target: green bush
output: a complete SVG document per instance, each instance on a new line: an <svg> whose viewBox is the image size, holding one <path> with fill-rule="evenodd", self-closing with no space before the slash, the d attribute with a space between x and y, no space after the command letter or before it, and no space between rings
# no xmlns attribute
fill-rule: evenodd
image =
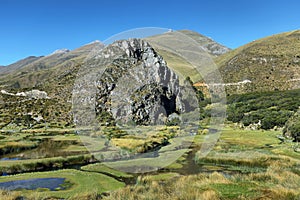
<svg viewBox="0 0 300 200"><path fill-rule="evenodd" d="M180 125L181 121L179 118L176 117L172 119L171 120L166 122L166 125L169 126L176 126Z"/></svg>
<svg viewBox="0 0 300 200"><path fill-rule="evenodd" d="M270 129L276 126L283 127L287 121L300 106L299 96L300 98L300 90L299 90L283 91L278 91L258 93L253 93L234 95L228 97L227 102L227 120L234 122L240 122L247 126L251 124L261 122L261 129Z"/></svg>
<svg viewBox="0 0 300 200"><path fill-rule="evenodd" d="M289 136L293 138L294 138L294 140L299 142L300 140L300 110L298 110L288 121L285 126L283 130L284 135Z"/></svg>

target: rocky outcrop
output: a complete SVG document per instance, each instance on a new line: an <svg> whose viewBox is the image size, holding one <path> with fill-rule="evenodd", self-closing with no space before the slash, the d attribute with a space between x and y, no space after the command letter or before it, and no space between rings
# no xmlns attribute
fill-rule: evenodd
<svg viewBox="0 0 300 200"><path fill-rule="evenodd" d="M23 92L19 92L15 94L13 93L8 92L4 90L2 90L0 91L3 95L4 94L12 96L17 96L26 97L32 99L49 99L51 98L47 96L49 95L44 91L36 90L34 90Z"/></svg>
<svg viewBox="0 0 300 200"><path fill-rule="evenodd" d="M99 59L111 59L112 61L106 68L101 77L97 79L96 114L101 115L105 112L111 114L114 119L123 123L131 123L143 125L156 124L162 124L167 122L169 116L175 113L179 114L184 112L188 109L195 108L196 105L191 106L183 100L182 89L179 84L179 78L173 71L169 69L163 58L157 54L151 46L145 41L137 39L130 39L118 41L109 46L101 52Z"/></svg>
<svg viewBox="0 0 300 200"><path fill-rule="evenodd" d="M70 50L68 49L57 49L59 50L55 50L52 54L49 55L60 54L64 54L70 52Z"/></svg>
<svg viewBox="0 0 300 200"><path fill-rule="evenodd" d="M213 41L213 40L208 41L211 43L209 43L204 45L203 48L208 52L213 55L218 56L226 53L230 51L230 49Z"/></svg>

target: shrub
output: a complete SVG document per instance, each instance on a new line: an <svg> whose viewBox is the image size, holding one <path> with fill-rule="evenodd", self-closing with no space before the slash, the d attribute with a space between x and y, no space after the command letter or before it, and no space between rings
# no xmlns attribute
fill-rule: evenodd
<svg viewBox="0 0 300 200"><path fill-rule="evenodd" d="M261 120L261 129L271 129L276 126L283 127L287 121L300 106L300 101L298 100L300 95L300 90L282 91L278 91L257 93L253 93L234 95L228 97L227 102L228 105L227 110L227 120L234 122L240 122L247 126L251 124L257 123Z"/></svg>

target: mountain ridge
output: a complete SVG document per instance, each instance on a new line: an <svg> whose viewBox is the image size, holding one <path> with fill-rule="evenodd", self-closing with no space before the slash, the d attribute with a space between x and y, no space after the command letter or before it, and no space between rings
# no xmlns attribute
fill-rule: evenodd
<svg viewBox="0 0 300 200"><path fill-rule="evenodd" d="M45 56L29 56L16 62L6 66L1 66L0 71L0 75L7 74L13 71L22 69L25 66Z"/></svg>
<svg viewBox="0 0 300 200"><path fill-rule="evenodd" d="M4 68L10 73L1 73L1 67L0 70L0 76L4 74L8 76L10 80L4 82L0 80L0 89L2 85L11 85L12 88L19 87L32 87L36 86L37 82L40 82L40 78L36 77L39 81L34 81L30 84L28 80L23 80L26 79L26 74L31 73L35 74L40 71L46 71L49 69L51 70L46 73L52 73L51 68L53 67L57 67L61 65L74 65L74 61L79 65L89 53L97 46L102 45L98 40L92 42L82 46L70 51L66 51L66 50L44 56L39 57L39 59L33 60L17 68L10 66L19 65L17 62ZM165 58L171 68L180 74L191 77L194 82L201 78L195 72L195 68L186 61L169 52L166 52L158 48L154 48ZM192 31L183 30L178 32L184 32L181 34L189 34L188 38L189 37L195 38L198 42L199 46L207 45L208 43L224 48L229 51L229 48L227 48L214 42L207 37ZM158 35L154 37L158 42L161 36ZM144 40L148 41L153 46L151 43L151 37ZM162 34L164 37L168 35L168 33ZM16 79L21 76L21 81ZM202 43L198 38L202 38ZM45 75L38 75L42 77ZM210 54L215 57L216 55ZM59 68L58 71L62 71ZM195 73L196 77L194 78Z"/></svg>
<svg viewBox="0 0 300 200"><path fill-rule="evenodd" d="M178 32L186 35L194 40L207 51L209 51L208 47L214 46L219 46L218 54L214 54L214 49L209 52L219 69L223 78L225 86L229 94L236 93L241 93L257 91L279 90L294 89L300 87L300 75L297 69L299 64L300 56L296 49L300 48L299 41L300 30L298 30L277 34L253 41L239 48L232 50L216 43L211 39L193 31L186 30L182 30ZM76 63L79 65L95 46L100 41L96 41L70 51L64 51L58 54L52 54L45 56L38 57L32 56L28 57L8 66L0 68L0 76L2 76L2 81L0 78L0 85L11 85L12 88L19 87L33 87L42 79L38 78L39 81L33 81L31 85L28 81L22 81L28 74L50 70L54 67L61 72L61 66L72 65ZM172 69L176 72L185 76L189 76L193 82L198 82L201 78L192 65L182 58L165 51L158 45L160 40L168 39L173 32L169 32L161 35L157 35L144 39L148 42L162 55ZM195 85L206 85L200 82ZM3 79L9 80L3 82ZM152 44L155 39L157 41ZM16 80L20 77L20 81ZM176 43L174 47L176 50Z"/></svg>
<svg viewBox="0 0 300 200"><path fill-rule="evenodd" d="M71 105L72 95L72 90L79 71L84 64L91 61L93 55L97 55L97 51L93 52L96 48L101 49L105 46L98 42L94 42L68 52L46 56L38 58L34 57L29 61L27 65L21 65L17 70L13 70L6 75L0 76L0 90L6 91L0 94L0 100L3 111L12 115L13 110L7 111L6 107L14 107L14 112L18 114L18 106L25 110L21 111L23 116L32 109L39 114L42 108L48 114L47 121L68 121L68 125L72 123ZM215 60L224 79L224 86L229 94L265 91L282 90L298 88L298 85L293 83L300 81L300 56L297 49L300 49L300 31L293 31L255 41L242 47L218 56L211 55L209 58ZM167 51L163 51L159 46L154 47L151 43L156 37L157 41L170 37L171 33L166 33L165 35L157 36L145 39L166 62L168 67L173 70L176 74L184 74L179 79L190 77L192 81L201 79L195 71L195 69L189 62L178 56ZM6 94L16 94L37 91L41 94L46 93L49 98L30 100L26 99L27 105L15 104L12 103L25 97ZM197 87L210 87L201 82ZM120 67L125 63L115 64ZM267 74L270 78L265 78ZM197 35L193 36L202 38ZM276 75L269 74L271 72ZM6 120L3 124L7 124Z"/></svg>

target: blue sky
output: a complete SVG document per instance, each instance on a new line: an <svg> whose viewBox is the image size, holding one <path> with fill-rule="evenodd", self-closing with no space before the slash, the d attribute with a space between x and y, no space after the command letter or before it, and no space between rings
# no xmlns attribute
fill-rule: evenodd
<svg viewBox="0 0 300 200"><path fill-rule="evenodd" d="M22 58L32 55L46 55L57 49L64 48L73 49L95 40L104 40L113 35L126 30L141 27L156 27L169 28L177 30L184 29L193 30L210 37L217 41L231 48L235 48L259 38L278 33L293 30L300 28L300 1L296 0L205 0L186 0L182 1L146 0L114 1L86 0L0 0L0 65L7 65Z"/></svg>

